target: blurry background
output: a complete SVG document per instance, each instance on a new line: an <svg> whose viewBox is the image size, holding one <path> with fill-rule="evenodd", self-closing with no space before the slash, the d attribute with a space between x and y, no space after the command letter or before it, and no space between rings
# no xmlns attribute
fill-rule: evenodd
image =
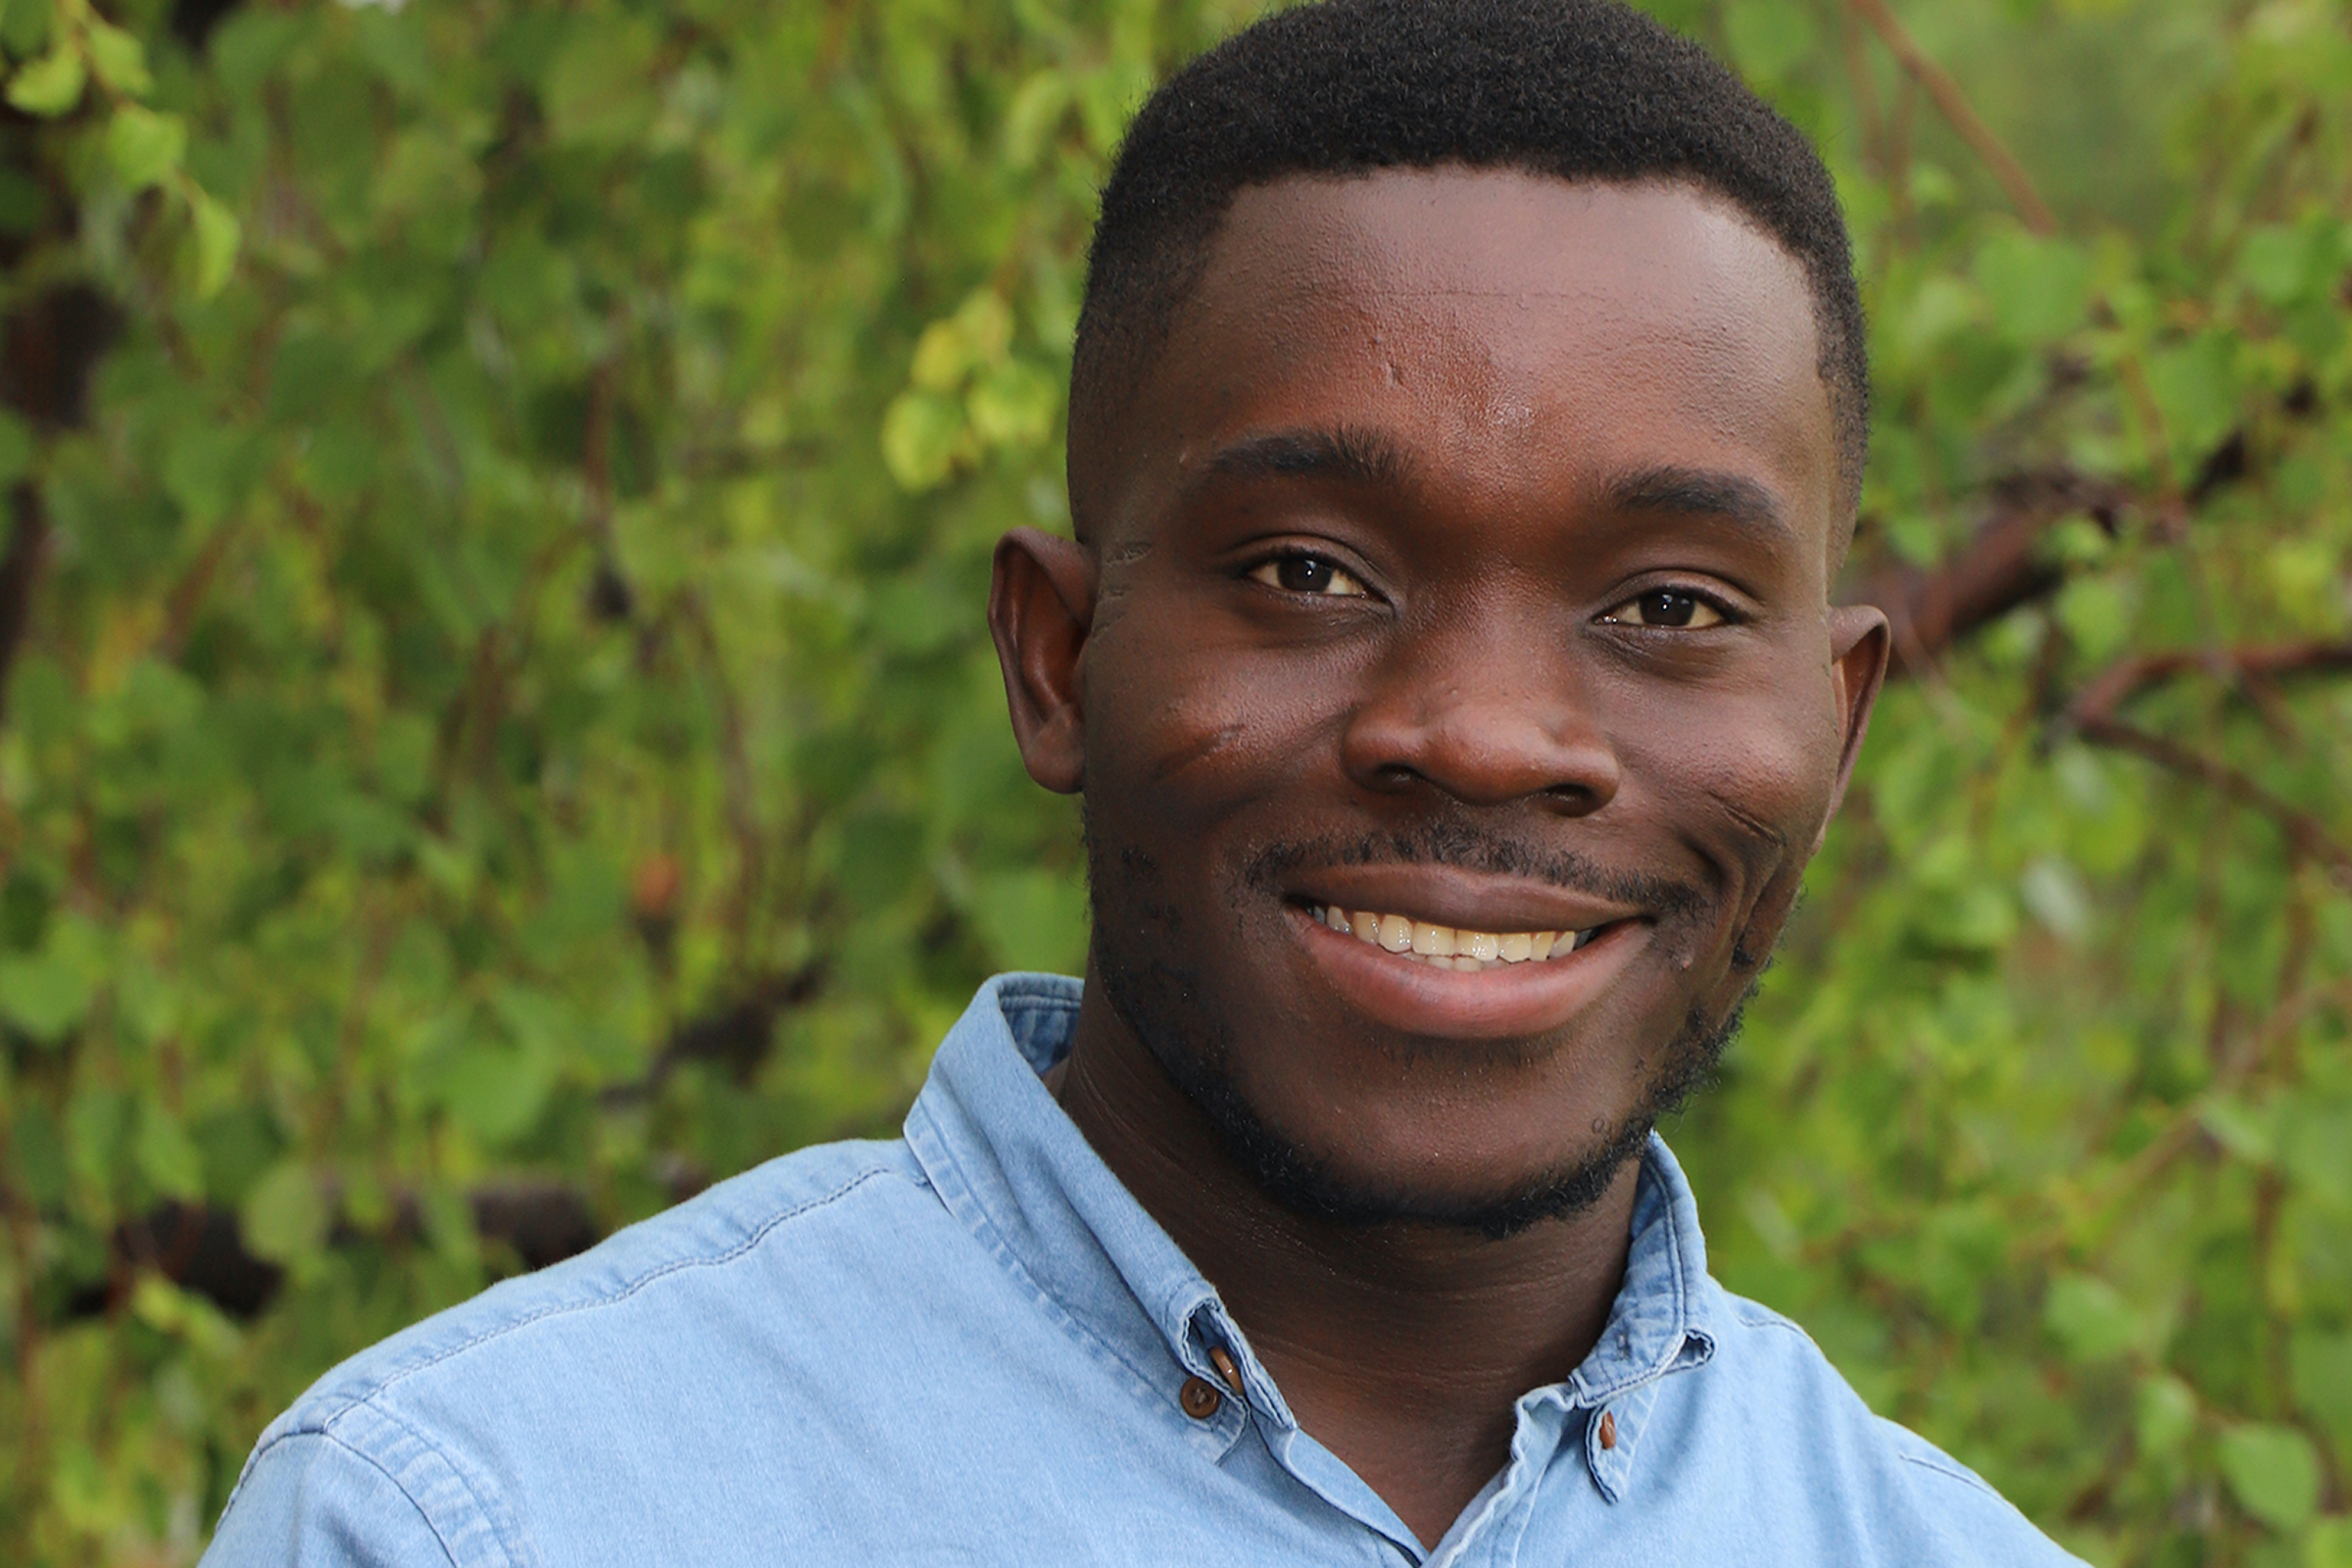
<svg viewBox="0 0 2352 1568"><path fill-rule="evenodd" d="M411 1320L805 1141L893 1131L942 1032L992 969L1076 966L1085 935L1075 813L1021 775L980 616L989 545L1010 523L1064 526L1060 404L1094 194L1125 119L1155 76L1255 13L1228 0L413 0L401 9L278 0L0 0L0 1558L14 1564L189 1563L262 1424L330 1362ZM2347 1566L2352 1544L2352 10L2328 0L1660 0L1820 141L1846 193L1871 315L1881 421L1848 589L1895 612L1901 666L1807 905L1718 1088L1669 1131L1696 1181L1721 1277L1804 1322L1873 1405L1946 1446L2094 1564Z"/></svg>

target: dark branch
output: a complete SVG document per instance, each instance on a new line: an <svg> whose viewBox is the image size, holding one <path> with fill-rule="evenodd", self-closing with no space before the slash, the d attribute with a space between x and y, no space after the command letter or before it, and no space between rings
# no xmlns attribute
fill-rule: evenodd
<svg viewBox="0 0 2352 1568"><path fill-rule="evenodd" d="M2219 650L2181 650L2124 659L2084 686L2069 708L2066 721L2077 727L2109 720L2124 703L2145 688L2189 673L2214 673L2246 688L2291 677L2352 672L2352 641L2312 640L2286 644Z"/></svg>
<svg viewBox="0 0 2352 1568"><path fill-rule="evenodd" d="M2270 818L2285 836L2296 855L2328 866L2339 882L2352 889L2352 853L2316 816L2289 803L2235 767L2119 717L2121 708L2141 691L2184 675L2205 672L2226 680L2244 695L2260 698L2271 683L2300 677L2352 673L2352 640L2308 640L2268 646L2181 650L2125 658L2086 684L2068 707L2057 726L2092 743L2130 752L2215 791Z"/></svg>
<svg viewBox="0 0 2352 1568"><path fill-rule="evenodd" d="M2352 851L2336 840L2318 819L2273 793L2252 778L2226 763L2122 720L2101 717L2079 725L2076 732L2087 741L2131 752L2225 796L2270 818L2283 832L2296 855L2328 866L2338 883L2352 891Z"/></svg>
<svg viewBox="0 0 2352 1568"><path fill-rule="evenodd" d="M118 1227L111 1240L109 1280L73 1299L68 1311L79 1316L107 1311L141 1272L154 1272L207 1298L234 1316L251 1316L263 1310L282 1283L282 1270L246 1250L233 1210L214 1204L171 1203ZM737 1002L681 1024L662 1046L643 1079L606 1091L608 1104L641 1100L681 1064L691 1061L712 1062L740 1082L748 1080L770 1051L779 1014L809 1000L823 983L822 969L814 966L759 981ZM538 1269L585 1250L603 1238L605 1225L581 1189L549 1177L508 1177L487 1182L467 1195L476 1231L484 1241L510 1250L524 1270ZM402 1194L396 1199L384 1239L413 1239L421 1232L422 1209L414 1194ZM703 1173L679 1161L660 1174L672 1201L682 1200L706 1184Z"/></svg>
<svg viewBox="0 0 2352 1568"><path fill-rule="evenodd" d="M4 718L9 674L29 629L33 604L33 592L48 555L49 529L39 491L32 483L18 483L7 491L7 517L11 527L4 553L0 551L0 718Z"/></svg>
<svg viewBox="0 0 2352 1568"><path fill-rule="evenodd" d="M2051 527L2068 516L2087 515L2113 534L2131 496L2123 487L2060 472L2020 475L1994 487L1992 511L1960 551L1932 568L1892 563L1864 577L1846 597L1847 602L1878 606L1888 614L1892 636L1892 675L1915 675L1934 667L1951 646L2015 609L2053 592L2064 578L2042 547Z"/></svg>

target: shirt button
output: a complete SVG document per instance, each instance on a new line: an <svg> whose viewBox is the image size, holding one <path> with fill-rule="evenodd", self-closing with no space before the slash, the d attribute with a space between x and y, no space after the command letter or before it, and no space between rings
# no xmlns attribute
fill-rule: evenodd
<svg viewBox="0 0 2352 1568"><path fill-rule="evenodd" d="M1223 1396L1210 1383L1197 1376L1187 1378L1180 1391L1180 1404L1187 1415L1197 1420L1208 1420L1220 1408Z"/></svg>
<svg viewBox="0 0 2352 1568"><path fill-rule="evenodd" d="M1617 1442L1617 1430L1612 1411L1603 1411L1599 1419L1598 1428L1598 1440L1602 1450L1613 1450Z"/></svg>

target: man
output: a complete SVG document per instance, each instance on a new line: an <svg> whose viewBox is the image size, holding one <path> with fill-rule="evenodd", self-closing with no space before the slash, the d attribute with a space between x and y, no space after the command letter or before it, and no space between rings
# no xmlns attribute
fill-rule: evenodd
<svg viewBox="0 0 2352 1568"><path fill-rule="evenodd" d="M212 1549L214 1563L2053 1563L2069 1560L1965 1469L1866 1410L1797 1329L1709 1280L1691 1196L1651 1124L1709 1072L1784 922L1846 780L1887 655L1884 617L1828 603L1855 509L1867 416L1859 310L1832 185L1804 141L1697 50L1605 0L1335 0L1267 21L1192 65L1143 109L1103 197L1072 386L1069 469L1076 541L1021 530L1002 542L989 610L1022 756L1041 785L1084 793L1096 927L1086 981L1001 976L949 1036L900 1141L807 1150L409 1332L331 1373L263 1436Z"/></svg>

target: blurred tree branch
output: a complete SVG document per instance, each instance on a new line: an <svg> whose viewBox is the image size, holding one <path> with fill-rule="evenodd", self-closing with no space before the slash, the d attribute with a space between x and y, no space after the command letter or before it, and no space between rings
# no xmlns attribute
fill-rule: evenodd
<svg viewBox="0 0 2352 1568"><path fill-rule="evenodd" d="M1957 81L1921 49L1885 0L1847 0L1851 11L1876 32L1907 74L1924 90L1966 144L1985 163L2028 226L2040 235L2055 233L2059 224L2027 171L1986 123L1976 113Z"/></svg>
<svg viewBox="0 0 2352 1568"><path fill-rule="evenodd" d="M2131 496L2126 487L2058 470L2015 476L1995 487L1992 510L1962 548L1931 567L1890 561L1866 574L1846 597L1848 602L1879 606L1889 617L1893 648L1892 674L1914 676L1935 665L1950 648L2011 611L2056 590L2063 574L2040 547L2050 528L2067 516L2088 514L2112 534Z"/></svg>
<svg viewBox="0 0 2352 1568"><path fill-rule="evenodd" d="M2211 672L2251 696L2278 679L2352 672L2352 640L2303 640L2278 645L2176 651L2126 658L2086 684L2060 719L2060 728L2091 743L2130 752L2269 817L2286 837L2295 854L2328 867L2338 883L2352 889L2352 852L2315 816L2286 801L2235 767L2118 716L2120 708L2140 691L2186 674Z"/></svg>

